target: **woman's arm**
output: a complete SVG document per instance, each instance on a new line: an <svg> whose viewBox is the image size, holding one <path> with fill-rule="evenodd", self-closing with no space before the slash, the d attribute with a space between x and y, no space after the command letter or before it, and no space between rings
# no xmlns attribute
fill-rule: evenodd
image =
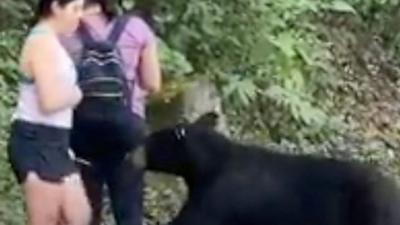
<svg viewBox="0 0 400 225"><path fill-rule="evenodd" d="M56 57L58 45L57 40L53 37L49 35L43 35L30 40L27 58L29 61L28 68L29 66L29 73L37 86L38 90L39 101L41 109L44 113L50 113L70 107L72 107L78 103L82 99L82 94L78 86L65 83L58 75L58 70L57 66L59 63L53 61L59 57Z"/></svg>
<svg viewBox="0 0 400 225"><path fill-rule="evenodd" d="M152 41L146 45L141 54L139 67L140 71L141 79L141 83L144 89L151 93L155 93L160 91L161 87L161 72L158 55L156 41Z"/></svg>

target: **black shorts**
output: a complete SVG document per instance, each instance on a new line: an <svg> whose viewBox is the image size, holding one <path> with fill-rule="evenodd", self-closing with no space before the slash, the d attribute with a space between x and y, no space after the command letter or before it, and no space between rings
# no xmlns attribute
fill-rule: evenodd
<svg viewBox="0 0 400 225"><path fill-rule="evenodd" d="M61 182L64 177L69 175L78 171L74 161L69 150L69 141L70 129L41 125L19 120L17 120L12 123L8 145L8 151L9 161L16 176L19 183L23 183L25 180L28 172L34 172L42 179L49 182Z"/></svg>

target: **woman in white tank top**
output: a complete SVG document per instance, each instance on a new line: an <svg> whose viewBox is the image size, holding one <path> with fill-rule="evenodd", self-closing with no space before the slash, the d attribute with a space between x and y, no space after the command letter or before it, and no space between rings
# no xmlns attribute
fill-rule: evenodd
<svg viewBox="0 0 400 225"><path fill-rule="evenodd" d="M24 44L20 60L20 67L25 76L20 86L18 103L13 118L8 146L9 160L17 179L22 186L26 201L28 220L28 225L56 225L60 224L77 225L85 225L89 223L90 207L74 162L73 156L69 150L69 138L71 126L73 108L82 99L82 94L76 82L77 76L73 63L57 38L59 34L73 32L77 27L83 8L84 0L39 0L37 15L38 19L37 24L33 27Z"/></svg>

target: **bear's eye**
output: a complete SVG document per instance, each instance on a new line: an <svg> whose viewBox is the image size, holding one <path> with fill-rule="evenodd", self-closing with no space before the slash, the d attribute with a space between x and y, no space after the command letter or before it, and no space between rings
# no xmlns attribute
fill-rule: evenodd
<svg viewBox="0 0 400 225"><path fill-rule="evenodd" d="M179 140L183 139L186 135L186 131L184 127L179 127L175 129L175 135L178 140Z"/></svg>

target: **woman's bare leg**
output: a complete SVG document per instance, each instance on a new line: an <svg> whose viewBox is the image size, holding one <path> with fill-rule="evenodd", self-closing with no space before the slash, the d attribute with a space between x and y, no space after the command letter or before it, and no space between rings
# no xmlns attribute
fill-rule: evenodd
<svg viewBox="0 0 400 225"><path fill-rule="evenodd" d="M35 172L29 172L26 178L26 180L22 185L26 200L27 211L28 217L28 225L57 225L59 220L62 198L62 193L59 184L55 184L44 181L39 178Z"/></svg>
<svg viewBox="0 0 400 225"><path fill-rule="evenodd" d="M64 178L64 183L62 184L63 192L62 207L61 205L62 210L62 214L65 221L67 225L88 225L90 222L91 212L91 208L83 186L83 183L80 174L73 174Z"/></svg>

